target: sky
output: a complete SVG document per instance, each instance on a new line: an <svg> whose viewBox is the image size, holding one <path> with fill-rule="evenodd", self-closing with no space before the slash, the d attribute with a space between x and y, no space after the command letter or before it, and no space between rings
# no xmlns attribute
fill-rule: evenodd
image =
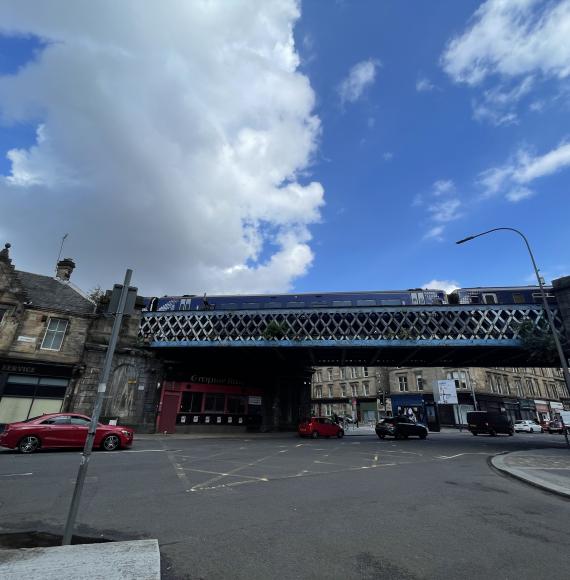
<svg viewBox="0 0 570 580"><path fill-rule="evenodd" d="M18 0L0 3L0 246L9 241L16 269L52 275L63 235L68 234L62 254L78 264L71 280L86 290L122 281L126 267L134 269L133 282L146 295L183 294L310 292L515 285L534 283L532 266L522 240L512 232L498 232L459 246L454 241L495 227L517 227L527 235L546 281L570 273L570 0L440 0L436 2L389 0L250 0L174 0L164 3Z"/></svg>

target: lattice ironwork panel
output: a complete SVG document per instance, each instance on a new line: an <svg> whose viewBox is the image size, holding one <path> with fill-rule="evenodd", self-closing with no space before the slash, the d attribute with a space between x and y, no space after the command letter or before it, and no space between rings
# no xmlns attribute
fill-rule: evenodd
<svg viewBox="0 0 570 580"><path fill-rule="evenodd" d="M260 341L286 342L295 341L421 341L459 341L479 340L510 341L518 339L521 325L529 321L535 329L544 330L548 328L548 321L542 308L537 306L466 306L415 307L318 310L304 310L232 311L153 312L145 313L141 321L140 336L146 343L229 342L244 343ZM557 328L562 329L562 323L557 310L552 309Z"/></svg>

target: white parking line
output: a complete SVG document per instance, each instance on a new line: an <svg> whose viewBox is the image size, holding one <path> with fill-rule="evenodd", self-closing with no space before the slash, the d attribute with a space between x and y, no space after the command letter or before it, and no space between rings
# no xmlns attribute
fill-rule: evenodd
<svg viewBox="0 0 570 580"><path fill-rule="evenodd" d="M6 474L0 474L0 477L11 477L26 476L30 476L34 474L31 472L27 472L29 473L24 473Z"/></svg>

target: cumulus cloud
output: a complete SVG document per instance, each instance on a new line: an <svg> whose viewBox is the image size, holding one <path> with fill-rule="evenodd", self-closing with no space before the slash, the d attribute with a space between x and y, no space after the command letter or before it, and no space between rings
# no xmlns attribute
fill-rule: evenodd
<svg viewBox="0 0 570 580"><path fill-rule="evenodd" d="M503 193L508 201L518 202L535 194L527 185L539 178L556 173L570 166L570 143L562 142L558 147L542 155L533 155L521 148L511 160L502 166L491 168L481 173L479 177L479 183L482 187L484 197L489 197Z"/></svg>
<svg viewBox="0 0 570 580"><path fill-rule="evenodd" d="M371 58L354 65L350 70L347 77L341 83L338 90L340 98L342 104L353 103L359 100L367 89L374 83L377 70L380 65L379 61Z"/></svg>
<svg viewBox="0 0 570 580"><path fill-rule="evenodd" d="M421 287L425 289L438 289L443 290L447 293L450 293L455 290L462 287L454 280L445 280L433 279L428 282L424 283Z"/></svg>
<svg viewBox="0 0 570 580"><path fill-rule="evenodd" d="M40 9L35 1L0 4L0 34L39 37L46 44L41 53L14 75L0 77L0 110L5 124L37 123L36 143L5 152L11 164L10 173L0 178L1 228L11 240L17 267L50 272L62 232L70 232L65 251L78 261L76 283L110 285L129 266L135 270L134 280L145 293L285 291L312 263L310 226L319 220L324 198L323 186L306 178L320 135L320 121L313 113L314 95L307 77L299 72L299 59L291 32L300 14L295 0L199 3L182 0L141 5L133 0L99 2L51 0L49 10ZM346 95L350 98L372 81L367 67Z"/></svg>
<svg viewBox="0 0 570 580"><path fill-rule="evenodd" d="M476 9L470 26L463 34L452 39L448 44L442 58L443 69L456 81L476 85L489 75L497 74L507 77L525 76L531 73L539 72L548 77L565 78L570 75L570 45L568 38L570 27L570 0L555 2L544 0L489 0Z"/></svg>

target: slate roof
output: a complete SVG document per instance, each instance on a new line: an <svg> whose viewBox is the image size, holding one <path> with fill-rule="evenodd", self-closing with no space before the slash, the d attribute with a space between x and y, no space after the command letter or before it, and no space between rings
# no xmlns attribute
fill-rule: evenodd
<svg viewBox="0 0 570 580"><path fill-rule="evenodd" d="M94 304L82 295L70 285L57 279L42 275L20 271L15 271L27 295L27 299L31 302L30 306L64 311L75 314L94 314Z"/></svg>

